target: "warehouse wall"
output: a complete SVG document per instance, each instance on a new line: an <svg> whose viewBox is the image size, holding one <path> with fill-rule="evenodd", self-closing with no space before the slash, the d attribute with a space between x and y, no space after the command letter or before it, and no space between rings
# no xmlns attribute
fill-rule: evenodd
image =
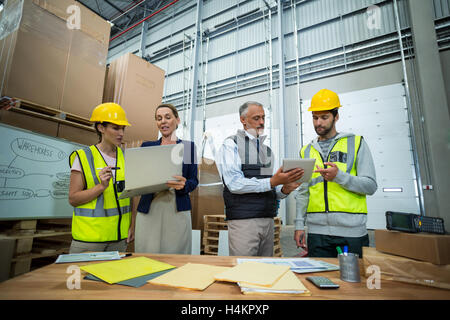
<svg viewBox="0 0 450 320"><path fill-rule="evenodd" d="M402 82L403 76L400 62L396 62L362 70L315 80L301 83L300 88L300 92L302 100L309 100L320 88L328 88L337 92L342 93L383 86ZM257 101L263 104L267 110L269 106L270 98L268 91L262 91L254 94L242 96L213 103L207 105L206 110L206 119L230 114L237 113L240 105L247 101ZM286 88L286 109L297 109L297 114L296 118L298 118L298 110L299 105L296 101L297 91L297 85L291 85ZM275 89L273 99L276 103L278 99L278 89ZM298 137L300 130L298 123L296 123L297 135ZM297 142L296 145L301 145ZM277 123L274 124L278 127Z"/></svg>
<svg viewBox="0 0 450 320"><path fill-rule="evenodd" d="M447 98L449 113L450 115L450 50L445 50L440 53L441 62L443 73L444 78L444 82L446 90Z"/></svg>
<svg viewBox="0 0 450 320"><path fill-rule="evenodd" d="M285 40L286 80L288 84L295 81L296 51L300 60L300 72L304 80L339 72L344 72L371 65L376 62L388 62L398 58L395 53L396 42L392 0L337 1L323 0L312 0L308 1L295 1L297 10L293 10L291 1L285 1L282 25ZM257 91L268 84L268 66L272 61L274 82L277 82L279 57L278 46L277 10L275 1L268 1L271 7L270 12L263 0L239 0L233 1L203 0L202 28L203 38L200 61L201 65L198 69L200 85L207 83L207 95L209 102ZM194 1L179 2L162 15L158 15L150 21L150 26L145 41L151 62L166 70L165 100L182 107L181 96L186 89L188 64L193 60L189 49L190 43L188 37L193 39L195 30L196 10ZM126 52L139 54L140 42L140 32L137 28L110 43L109 62ZM378 5L381 22L376 28L367 28L368 8L372 5ZM409 24L405 10L405 0L398 0L402 27L405 28ZM298 48L295 47L294 35L298 35ZM294 33L294 16L294 12L297 30ZM272 52L269 51L269 41L272 41Z"/></svg>
<svg viewBox="0 0 450 320"><path fill-rule="evenodd" d="M403 77L402 72L401 62L397 62L366 69L341 75L333 76L322 79L316 80L301 84L301 88L302 98L309 99L321 88L334 88L335 91L342 93L352 91L360 90L402 82Z"/></svg>
<svg viewBox="0 0 450 320"><path fill-rule="evenodd" d="M317 0L299 1L284 1L282 26L284 35L284 48L286 75L286 85L296 83L296 69L297 55L302 82L400 60L392 0ZM271 15L263 0L237 0L233 1L203 0L201 32L203 37L197 72L199 81L198 103L202 104L204 89L208 103L269 89L269 66L272 61L273 85L278 86L279 65L277 10L276 1L268 1ZM184 1L177 3L167 10L149 20L149 28L145 41L149 61L166 70L164 101L172 103L182 109L186 107L188 99L184 98L192 87L190 70L193 59L190 46L195 36L196 1ZM136 28L111 42L108 61L113 60L126 52L140 53L140 28ZM448 35L450 11L450 0L433 0L438 38L440 48L449 46ZM410 23L405 0L398 0L400 22L406 49L412 42L408 27ZM298 44L296 48L294 35L298 35ZM369 26L371 17L376 24ZM294 32L294 19L296 24L297 32ZM272 52L268 51L271 40Z"/></svg>

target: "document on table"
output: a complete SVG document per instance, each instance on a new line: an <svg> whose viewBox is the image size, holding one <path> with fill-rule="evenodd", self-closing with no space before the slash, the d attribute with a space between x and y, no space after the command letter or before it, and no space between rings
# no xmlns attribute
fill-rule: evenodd
<svg viewBox="0 0 450 320"><path fill-rule="evenodd" d="M215 279L220 281L239 282L243 282L256 285L268 287L272 286L275 282L279 280L285 273L289 271L289 266L285 265L277 265L257 262L253 261L245 261L237 265L222 273L215 275Z"/></svg>
<svg viewBox="0 0 450 320"><path fill-rule="evenodd" d="M188 263L183 266L176 269L168 273L148 281L148 283L173 287L195 290L204 290L215 281L214 276L215 275L229 269L229 267L213 266L212 265Z"/></svg>
<svg viewBox="0 0 450 320"><path fill-rule="evenodd" d="M310 296L311 293L303 284L292 271L288 270L273 286L269 287L259 286L241 282L238 283L241 289L241 292L245 294L285 294L292 295L292 294L304 296Z"/></svg>
<svg viewBox="0 0 450 320"><path fill-rule="evenodd" d="M137 288L142 286L144 285L150 280L160 276L168 272L175 270L176 269L167 269L169 270L165 270L138 277L131 279L123 281L116 283L119 285L129 286ZM97 281L104 282L102 279L98 278L91 274L89 274L84 277L84 279Z"/></svg>
<svg viewBox="0 0 450 320"><path fill-rule="evenodd" d="M110 251L108 252L97 252L85 253L69 254L65 254L59 255L55 263L57 264L62 263L85 262L93 261L116 260L120 260L120 256L118 251Z"/></svg>
<svg viewBox="0 0 450 320"><path fill-rule="evenodd" d="M325 261L311 259L309 258L279 258L275 259L271 258L238 258L237 263L239 264L250 261L278 265L285 265L290 267L291 271L298 273L307 273L327 271L332 271L339 270L339 266L325 262Z"/></svg>
<svg viewBox="0 0 450 320"><path fill-rule="evenodd" d="M175 266L145 257L136 257L138 258L124 259L120 260L93 264L82 266L80 269L97 277L110 284L112 284L131 279L145 275L161 271L175 268Z"/></svg>

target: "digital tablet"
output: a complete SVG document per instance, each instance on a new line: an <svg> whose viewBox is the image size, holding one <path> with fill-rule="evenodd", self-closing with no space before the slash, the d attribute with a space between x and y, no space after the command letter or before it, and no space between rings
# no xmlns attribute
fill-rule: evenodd
<svg viewBox="0 0 450 320"><path fill-rule="evenodd" d="M283 159L283 172L287 172L288 171L296 168L300 168L304 170L304 173L301 179L300 179L295 182L300 183L309 182L312 176L312 175L314 168L315 163L315 159L296 159L290 158L292 159Z"/></svg>

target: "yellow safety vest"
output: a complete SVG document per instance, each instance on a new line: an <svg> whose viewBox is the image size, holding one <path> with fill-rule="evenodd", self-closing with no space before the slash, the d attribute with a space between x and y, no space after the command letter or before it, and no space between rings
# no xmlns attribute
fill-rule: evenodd
<svg viewBox="0 0 450 320"><path fill-rule="evenodd" d="M74 208L72 223L72 236L74 240L86 242L99 242L118 241L127 238L131 219L131 215L130 198L119 199L122 190L117 190L118 183L124 184L125 177L124 168L124 157L121 149L117 147L117 155L116 166L121 169L116 170L115 176L116 186L112 178L109 185L101 195L95 199L87 203ZM86 183L85 188L89 189L102 182L98 175L99 171L95 169L108 166L96 146L91 146L87 148L74 151L70 156L69 160L71 167L77 154L79 159Z"/></svg>
<svg viewBox="0 0 450 320"><path fill-rule="evenodd" d="M309 189L309 201L306 213L321 213L340 212L356 214L367 214L367 209L366 196L364 195L352 192L345 189L337 183L324 180L320 173L313 173ZM301 149L300 154L301 158L316 158L316 165L326 168L324 162L334 162L340 170L355 176L357 175L356 162L357 154L361 143L362 137L353 135L352 136L344 137L338 140L332 148L328 156L327 161L324 161L321 154L310 143Z"/></svg>

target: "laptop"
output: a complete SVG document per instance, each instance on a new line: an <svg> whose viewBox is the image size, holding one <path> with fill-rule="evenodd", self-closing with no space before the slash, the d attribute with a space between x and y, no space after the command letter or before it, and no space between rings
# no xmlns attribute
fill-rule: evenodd
<svg viewBox="0 0 450 320"><path fill-rule="evenodd" d="M168 180L175 180L174 175L182 176L182 167L184 152L184 143L179 144L156 146L133 148L126 149L124 153L125 165L125 187L118 199L122 199L150 193L154 193L169 189L166 184Z"/></svg>

